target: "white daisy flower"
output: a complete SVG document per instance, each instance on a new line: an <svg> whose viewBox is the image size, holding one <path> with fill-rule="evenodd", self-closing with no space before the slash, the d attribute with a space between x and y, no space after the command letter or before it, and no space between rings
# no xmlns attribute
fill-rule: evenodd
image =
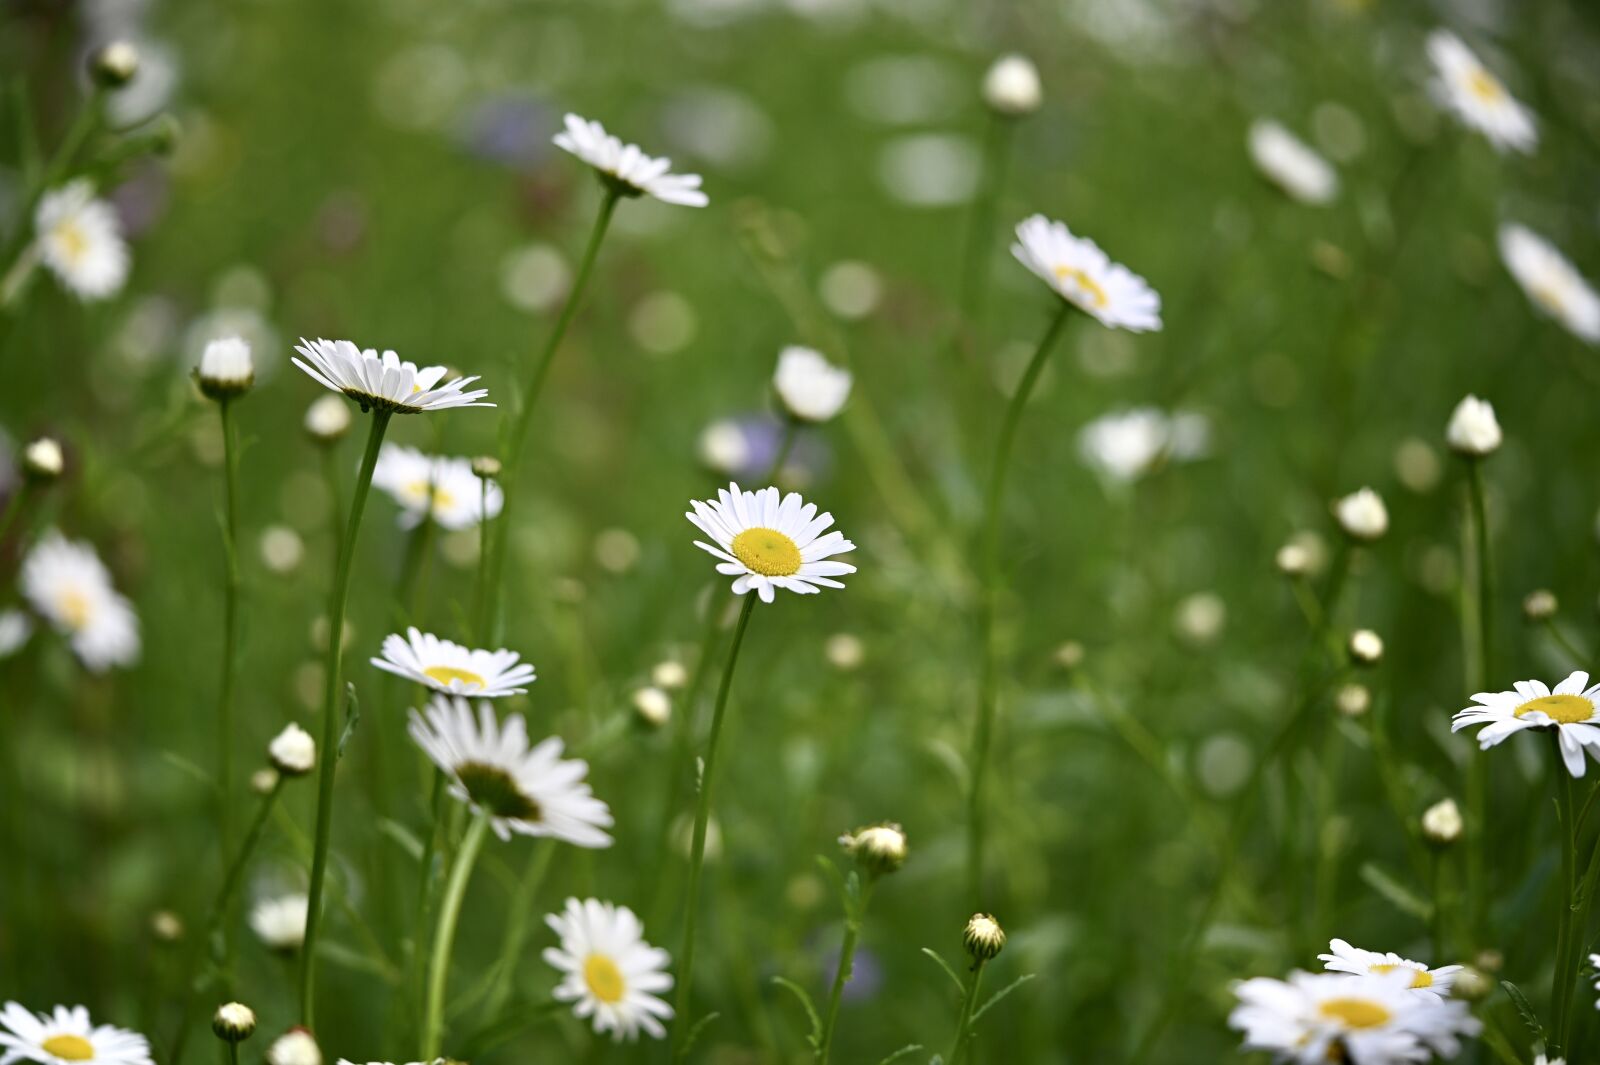
<svg viewBox="0 0 1600 1065"><path fill-rule="evenodd" d="M855 550L855 545L836 530L823 534L834 521L830 513L817 514L817 505L807 503L795 492L781 498L778 488L769 487L756 492L743 491L734 482L713 501L691 500L692 511L684 515L716 543L694 543L720 560L716 572L736 577L731 590L740 596L754 589L764 603L774 601L776 587L804 594L815 594L821 587L842 588L843 584L831 578L856 572L854 565L828 560L831 556Z"/></svg>
<svg viewBox="0 0 1600 1065"><path fill-rule="evenodd" d="M1582 778L1585 772L1584 751L1600 762L1600 718L1596 712L1596 700L1600 698L1600 685L1589 686L1589 673L1576 670L1552 689L1537 680L1519 681L1512 691L1474 694L1471 699L1478 705L1461 710L1453 717L1452 732L1476 725L1486 726L1476 734L1481 749L1486 750L1520 731L1537 728L1555 728L1563 763L1574 778Z"/></svg>
<svg viewBox="0 0 1600 1065"><path fill-rule="evenodd" d="M326 340L306 341L303 337L296 349L307 360L293 359L293 363L329 390L342 393L357 401L364 411L370 407L405 414L467 406L491 407L495 404L480 401L488 394L486 389L466 390L466 386L477 380L476 376L454 378L441 384L447 372L444 366L418 368L416 364L402 360L391 350L359 349L349 340Z"/></svg>
<svg viewBox="0 0 1600 1065"><path fill-rule="evenodd" d="M546 922L561 939L560 948L545 948L543 958L564 975L552 994L557 1000L575 1002L574 1013L581 1018L591 1018L596 1033L612 1032L615 1040L635 1039L640 1029L658 1040L667 1034L659 1019L671 1019L674 1010L656 994L672 988L673 976L665 971L670 959L667 952L643 940L641 922L629 908L594 899L567 898L563 913L547 915Z"/></svg>
<svg viewBox="0 0 1600 1065"><path fill-rule="evenodd" d="M1411 972L1411 988L1448 998L1456 977L1464 967L1458 964L1431 969L1425 964L1404 958L1392 952L1380 953L1354 947L1343 939L1333 939L1329 945L1329 953L1318 955L1327 971L1348 973L1357 975L1384 974L1405 970Z"/></svg>
<svg viewBox="0 0 1600 1065"><path fill-rule="evenodd" d="M253 907L249 915L249 924L259 939L271 950L287 953L297 951L303 943L309 906L308 895L301 893L263 899Z"/></svg>
<svg viewBox="0 0 1600 1065"><path fill-rule="evenodd" d="M1328 161L1279 123L1269 120L1256 120L1250 127L1248 141L1250 155L1258 170L1293 199L1312 205L1324 205L1333 201L1339 190L1339 180L1336 170Z"/></svg>
<svg viewBox="0 0 1600 1065"><path fill-rule="evenodd" d="M1074 236L1066 225L1035 214L1018 225L1012 251L1017 260L1052 287L1057 294L1109 327L1141 331L1160 331L1160 297L1143 278L1111 260L1092 240Z"/></svg>
<svg viewBox="0 0 1600 1065"><path fill-rule="evenodd" d="M504 649L493 651L470 649L409 626L406 636L391 634L385 638L381 657L371 658L372 665L444 693L489 698L526 693L525 685L536 680L534 665L520 662L517 652Z"/></svg>
<svg viewBox="0 0 1600 1065"><path fill-rule="evenodd" d="M583 780L588 768L586 761L562 759L563 741L553 736L531 747L522 715L510 715L502 727L488 701L480 702L476 720L465 698L434 696L425 716L412 709L408 732L449 779L453 797L491 815L491 825L500 839L509 840L512 832L533 836L547 836L585 847L598 848L611 846L612 838L603 830L614 824L611 812Z"/></svg>
<svg viewBox="0 0 1600 1065"><path fill-rule="evenodd" d="M1433 1052L1450 1058L1460 1051L1460 1035L1475 1035L1482 1027L1464 1002L1413 992L1409 976L1398 972L1377 975L1313 974L1296 971L1286 981L1259 977L1241 982L1234 990L1241 1003L1230 1015L1229 1025L1244 1032L1244 1049L1272 1053L1276 1061L1310 1065L1347 1060L1359 1065L1398 1065L1430 1061Z"/></svg>
<svg viewBox="0 0 1600 1065"><path fill-rule="evenodd" d="M1548 241L1521 225L1507 224L1500 228L1498 242L1502 258L1509 271L1538 310L1587 343L1600 345L1600 295L1564 256Z"/></svg>
<svg viewBox="0 0 1600 1065"><path fill-rule="evenodd" d="M700 188L703 179L698 174L671 174L669 158L652 158L634 145L626 145L613 135L607 133L601 124L570 113L565 116L565 130L553 138L555 145L576 156L595 169L607 184L627 196L649 195L667 203L697 207L707 206L708 198Z"/></svg>
<svg viewBox="0 0 1600 1065"><path fill-rule="evenodd" d="M792 345L784 348L780 354L773 382L775 391L785 410L795 419L808 422L825 422L837 415L847 401L851 391L853 378L849 370L833 365L820 352L807 347Z"/></svg>
<svg viewBox="0 0 1600 1065"><path fill-rule="evenodd" d="M88 670L98 673L115 666L128 666L137 661L140 651L139 622L129 601L114 590L109 573L89 544L69 541L52 529L30 550L20 570L19 587L34 609L68 638L72 649Z"/></svg>
<svg viewBox="0 0 1600 1065"><path fill-rule="evenodd" d="M36 1014L9 1000L0 1012L0 1063L33 1062L42 1065L72 1065L77 1062L93 1061L102 1065L153 1065L149 1044L145 1037L137 1033L108 1025L93 1025L86 1007L56 1006L52 1012Z"/></svg>
<svg viewBox="0 0 1600 1065"><path fill-rule="evenodd" d="M1454 33L1437 29L1428 38L1427 49L1435 69L1434 94L1442 107L1454 113L1463 124L1484 134L1498 151L1513 149L1526 154L1537 146L1537 132L1532 114L1510 94L1504 85Z"/></svg>
<svg viewBox="0 0 1600 1065"><path fill-rule="evenodd" d="M121 233L121 224L115 210L108 202L95 198L93 184L80 178L41 196L35 215L39 254L44 263L68 289L84 300L100 300L111 296L121 289L129 273L130 257Z"/></svg>
<svg viewBox="0 0 1600 1065"><path fill-rule="evenodd" d="M443 528L454 530L469 528L498 515L503 505L503 494L499 485L492 481L485 483L473 472L471 459L429 455L408 446L385 443L380 452L373 475L373 485L390 495L402 509L399 521L401 528L415 528L426 515Z"/></svg>

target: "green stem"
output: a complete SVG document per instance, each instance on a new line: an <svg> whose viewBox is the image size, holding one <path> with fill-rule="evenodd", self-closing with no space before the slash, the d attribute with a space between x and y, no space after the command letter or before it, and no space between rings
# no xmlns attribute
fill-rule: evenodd
<svg viewBox="0 0 1600 1065"><path fill-rule="evenodd" d="M1571 665L1576 668L1584 666L1588 663L1589 657L1551 617L1544 622L1546 629L1554 641L1568 657Z"/></svg>
<svg viewBox="0 0 1600 1065"><path fill-rule="evenodd" d="M239 1065L239 1055L237 1042L231 1040L227 1041L228 1058L231 1065Z"/></svg>
<svg viewBox="0 0 1600 1065"><path fill-rule="evenodd" d="M971 981L961 1009L954 1043L946 1060L948 1065L957 1065L965 1048L970 1032L971 1020L986 962L983 958L975 962Z"/></svg>
<svg viewBox="0 0 1600 1065"><path fill-rule="evenodd" d="M433 901L436 857L440 838L445 826L445 785L443 772L434 767L431 774L432 782L430 805L431 816L418 866L419 877L416 912L413 925L405 991L411 1004L418 1012L412 1016L421 1016L426 991L424 958L428 947L428 935Z"/></svg>
<svg viewBox="0 0 1600 1065"><path fill-rule="evenodd" d="M490 815L486 810L476 812L459 847L444 894L435 932L429 969L427 996L425 1006L421 1061L433 1061L438 1058L442 1031L443 1004L451 950L467 884L489 827Z"/></svg>
<svg viewBox="0 0 1600 1065"><path fill-rule="evenodd" d="M985 133L981 190L973 205L964 254L959 306L961 316L957 326L957 336L965 329L974 339L981 334L988 281L990 256L1000 193L1005 181L1013 121L1005 116L992 115Z"/></svg>
<svg viewBox="0 0 1600 1065"><path fill-rule="evenodd" d="M302 1025L314 1030L315 943L321 922L322 901L332 826L334 777L338 759L339 715L344 617L357 538L378 455L392 412L374 408L367 444L353 492L347 525L339 547L338 561L329 601L322 740L320 751L316 827L308 897L308 908L300 975L300 1020Z"/></svg>
<svg viewBox="0 0 1600 1065"><path fill-rule="evenodd" d="M1557 787L1558 818L1561 835L1561 870L1559 883L1556 961L1551 990L1552 1025L1549 1051L1552 1056L1561 1056L1568 1046L1569 1016L1579 946L1573 926L1573 904L1577 886L1575 870L1575 814L1573 792L1574 784L1562 761L1558 729L1551 734L1556 757L1554 770L1560 778Z"/></svg>
<svg viewBox="0 0 1600 1065"><path fill-rule="evenodd" d="M735 668L744 638L757 597L752 589L747 592L729 648L717 695L699 782L698 797L692 840L689 877L685 900L685 917L683 943L679 955L675 1020L672 1032L672 1060L676 1061L688 1053L682 1038L692 1026L690 1014L692 984L695 955L699 889L703 867L706 838L719 742Z"/></svg>
<svg viewBox="0 0 1600 1065"><path fill-rule="evenodd" d="M548 869L557 845L555 840L549 839L540 842L533 850L515 890L510 907L505 941L495 967L495 974L484 1001L483 1015L491 1021L498 1018L513 987L517 965L526 937L534 899Z"/></svg>
<svg viewBox="0 0 1600 1065"><path fill-rule="evenodd" d="M218 716L219 814L222 836L222 852L226 855L232 844L232 826L234 703L240 585L238 550L238 469L239 449L235 422L231 415L232 402L224 397L218 405L224 444L224 493L225 497L223 539L225 567L223 644Z"/></svg>
<svg viewBox="0 0 1600 1065"><path fill-rule="evenodd" d="M539 355L525 389L502 460L503 468L502 484L503 502L494 537L494 557L491 566L491 580L479 629L488 635L487 646L494 646L501 640L503 619L501 611L500 592L512 522L511 518L518 485L517 471L534 410L557 352L580 306L592 273L597 254L620 196L619 188L607 186L576 276L556 324Z"/></svg>
<svg viewBox="0 0 1600 1065"><path fill-rule="evenodd" d="M1468 459L1468 486L1470 517L1470 533L1476 565L1476 647L1472 658L1477 670L1472 680L1476 691L1490 691L1492 671L1493 597L1492 562L1481 459ZM1488 825L1489 758L1475 757L1469 763L1466 784L1468 819L1466 884L1470 903L1469 924L1474 937L1482 934L1487 920L1488 886Z"/></svg>
<svg viewBox="0 0 1600 1065"><path fill-rule="evenodd" d="M0 512L0 545L3 543L12 526L25 508L26 501L31 494L33 486L31 480L24 479L19 487L12 495L3 512Z"/></svg>
<svg viewBox="0 0 1600 1065"><path fill-rule="evenodd" d="M863 884L858 904L846 913L846 925L838 964L830 993L830 997L821 1037L814 1059L820 1065L827 1065L844 987L852 976L854 955L875 879L870 876Z"/></svg>
<svg viewBox="0 0 1600 1065"><path fill-rule="evenodd" d="M492 553L491 540L492 523L488 516L489 478L483 478L480 482L479 552L475 572L473 606L473 617L479 619L479 627L475 631L480 640L487 637L487 626L483 619L487 608L489 567Z"/></svg>
<svg viewBox="0 0 1600 1065"><path fill-rule="evenodd" d="M975 905L980 901L983 866L984 835L983 798L996 706L996 654L994 624L999 582L998 535L1005 484L1020 418L1042 372L1050 350L1074 308L1063 300L1011 397L1001 426L985 502L982 549L983 585L980 595L979 638L981 661L978 705L971 746L971 779L968 800L967 898Z"/></svg>

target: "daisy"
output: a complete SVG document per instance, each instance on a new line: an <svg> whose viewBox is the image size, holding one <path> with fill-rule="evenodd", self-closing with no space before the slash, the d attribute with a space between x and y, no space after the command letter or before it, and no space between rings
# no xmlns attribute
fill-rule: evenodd
<svg viewBox="0 0 1600 1065"><path fill-rule="evenodd" d="M1269 120L1256 120L1250 127L1248 138L1249 151L1253 162L1261 173L1295 200L1312 205L1324 205L1333 201L1339 190L1338 174L1330 163L1279 123Z"/></svg>
<svg viewBox="0 0 1600 1065"><path fill-rule="evenodd" d="M1460 964L1431 969L1422 963L1406 959L1392 952L1384 953L1369 951L1354 947L1345 940L1333 939L1329 946L1329 953L1319 955L1327 971L1360 975L1392 973L1403 969L1411 972L1411 988L1448 998L1456 976L1464 968Z"/></svg>
<svg viewBox="0 0 1600 1065"><path fill-rule="evenodd" d="M24 561L19 578L19 588L37 612L68 638L73 651L91 672L101 673L113 666L132 665L140 655L139 621L128 600L115 591L109 573L89 544L65 540L58 531L50 531L35 545Z"/></svg>
<svg viewBox="0 0 1600 1065"><path fill-rule="evenodd" d="M411 710L409 733L450 780L450 792L455 798L489 814L491 826L502 840L509 840L512 832L533 836L548 836L588 848L610 847L613 839L603 830L614 824L608 805L593 796L590 786L582 780L589 769L583 760L562 760L563 741L553 736L531 747L522 715L510 715L502 727L497 721L490 703L480 701L476 720L466 698L435 696L424 715Z"/></svg>
<svg viewBox="0 0 1600 1065"><path fill-rule="evenodd" d="M633 197L647 194L667 203L698 207L707 206L708 198L700 188L703 179L697 174L670 174L670 159L652 158L634 145L625 145L615 136L607 133L601 124L570 113L565 116L565 130L552 138L556 146L576 156L595 169L607 185L621 195Z"/></svg>
<svg viewBox="0 0 1600 1065"><path fill-rule="evenodd" d="M1161 330L1160 297L1143 278L1111 260L1092 240L1074 236L1066 225L1035 214L1016 226L1017 242L1012 245L1012 254L1063 298L1107 326L1140 332Z"/></svg>
<svg viewBox="0 0 1600 1065"><path fill-rule="evenodd" d="M35 216L39 253L44 263L68 289L84 300L100 300L113 295L123 286L129 271L129 253L121 233L121 224L114 209L108 202L95 198L93 184L80 178L41 196Z"/></svg>
<svg viewBox="0 0 1600 1065"><path fill-rule="evenodd" d="M1553 245L1527 228L1516 224L1505 224L1499 230L1499 245L1502 257L1509 271L1539 311L1558 322L1576 336L1590 344L1600 344L1600 295Z"/></svg>
<svg viewBox="0 0 1600 1065"><path fill-rule="evenodd" d="M1532 114L1510 94L1503 84L1455 34L1445 30L1435 30L1428 38L1427 49L1435 69L1434 94L1442 107L1454 113L1463 124L1484 134L1498 151L1513 149L1527 154L1537 146L1537 132Z"/></svg>
<svg viewBox="0 0 1600 1065"><path fill-rule="evenodd" d="M400 359L392 350L359 349L349 340L326 340L306 341L303 337L296 349L307 360L293 359L293 363L329 390L342 393L357 401L364 411L371 407L390 412L406 414L468 406L491 407L495 404L480 401L488 394L486 389L465 390L477 377L457 377L441 384L447 372L443 366L422 367Z"/></svg>
<svg viewBox="0 0 1600 1065"><path fill-rule="evenodd" d="M1588 686L1588 672L1575 671L1552 689L1535 680L1517 682L1513 691L1474 694L1471 699L1478 705L1461 710L1453 717L1452 732L1474 725L1486 725L1477 735L1480 749L1486 750L1521 730L1536 728L1554 728L1563 760L1572 777L1581 778L1585 773L1584 750L1600 762L1600 719L1596 713L1596 699L1600 697L1600 685Z"/></svg>
<svg viewBox="0 0 1600 1065"><path fill-rule="evenodd" d="M105 1065L153 1065L149 1045L144 1035L107 1025L92 1025L87 1008L56 1006L53 1012L35 1014L13 1001L8 1001L0 1013L0 1063L33 1062L42 1065L71 1065L76 1062L92 1061Z"/></svg>
<svg viewBox="0 0 1600 1065"><path fill-rule="evenodd" d="M832 365L820 352L803 346L791 345L781 351L773 382L774 389L786 412L795 420L807 422L825 422L837 415L849 397L853 379L849 370Z"/></svg>
<svg viewBox="0 0 1600 1065"><path fill-rule="evenodd" d="M504 649L493 651L470 649L409 627L405 638L395 633L385 637L381 656L369 660L377 667L445 693L490 698L526 693L526 685L536 679L533 664L520 662L516 652Z"/></svg>
<svg viewBox="0 0 1600 1065"><path fill-rule="evenodd" d="M673 987L673 976L665 971L670 959L667 952L643 940L641 922L629 908L593 899L567 898L564 913L547 915L546 922L560 938L560 948L545 948L543 959L565 975L552 994L557 1000L575 1002L574 1013L581 1018L592 1017L596 1033L612 1032L615 1040L635 1039L640 1028L655 1039L664 1037L665 1029L658 1019L671 1019L674 1010L655 994Z"/></svg>
<svg viewBox="0 0 1600 1065"><path fill-rule="evenodd" d="M769 487L756 492L742 491L735 482L719 492L717 501L692 500L687 518L715 542L715 546L697 540L694 544L719 559L716 572L736 577L731 590L740 596L754 588L763 602L773 602L777 587L803 594L815 594L821 587L842 588L843 584L830 578L856 572L855 566L826 559L855 549L855 545L836 530L823 534L834 521L830 513L817 514L817 505L805 503L796 492L781 498L777 488Z"/></svg>
<svg viewBox="0 0 1600 1065"><path fill-rule="evenodd" d="M388 493L402 508L399 521L401 528L414 528L427 516L443 528L454 530L469 528L498 515L503 505L503 493L498 484L481 480L473 471L471 460L458 457L430 456L412 447L385 443L381 449L374 472L373 485Z"/></svg>
<svg viewBox="0 0 1600 1065"><path fill-rule="evenodd" d="M1396 1065L1430 1060L1433 1052L1449 1057L1460 1050L1459 1036L1476 1034L1481 1026L1463 1002L1413 993L1409 976L1398 972L1378 975L1316 974L1295 971L1286 981L1264 978L1247 979L1234 989L1241 1003L1230 1015L1229 1025L1244 1032L1244 1049L1272 1053L1275 1061L1317 1065L1348 1059L1356 1065Z"/></svg>
<svg viewBox="0 0 1600 1065"><path fill-rule="evenodd" d="M253 907L249 916L250 926L257 936L269 949L284 953L292 953L300 948L304 939L309 903L307 894L291 894L262 900Z"/></svg>

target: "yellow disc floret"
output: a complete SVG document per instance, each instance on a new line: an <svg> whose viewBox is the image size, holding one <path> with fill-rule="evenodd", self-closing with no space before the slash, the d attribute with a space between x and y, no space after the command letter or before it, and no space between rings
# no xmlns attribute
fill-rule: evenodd
<svg viewBox="0 0 1600 1065"><path fill-rule="evenodd" d="M768 577L791 576L799 572L803 560L798 546L792 538L777 530L761 527L752 527L741 532L733 538L730 547L734 556L752 572Z"/></svg>
<svg viewBox="0 0 1600 1065"><path fill-rule="evenodd" d="M1518 718L1530 713L1539 712L1558 723L1567 724L1589 722L1594 715L1595 706L1590 700L1581 696L1568 694L1555 694L1532 699L1518 706L1514 713Z"/></svg>
<svg viewBox="0 0 1600 1065"><path fill-rule="evenodd" d="M1381 1004L1370 1000L1354 998L1332 998L1320 1004L1319 1010L1323 1016L1340 1023L1347 1028L1360 1029L1378 1027L1389 1022L1392 1017L1391 1012Z"/></svg>
<svg viewBox="0 0 1600 1065"><path fill-rule="evenodd" d="M603 955L593 954L585 959L583 969L584 979L591 993L600 1001L607 1004L614 1004L622 1000L625 993L625 982L620 970L613 960Z"/></svg>

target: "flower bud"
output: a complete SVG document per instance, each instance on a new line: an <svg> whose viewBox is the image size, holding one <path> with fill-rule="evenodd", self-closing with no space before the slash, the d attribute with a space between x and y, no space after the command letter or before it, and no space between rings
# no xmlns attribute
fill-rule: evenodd
<svg viewBox="0 0 1600 1065"><path fill-rule="evenodd" d="M322 1054L310 1032L303 1027L296 1027L291 1029L272 1043L268 1048L265 1055L268 1065L322 1065Z"/></svg>
<svg viewBox="0 0 1600 1065"><path fill-rule="evenodd" d="M1022 117L1037 111L1042 102L1042 88L1039 73L1033 62L1021 54L1009 54L999 58L990 66L983 80L982 93L985 104L997 114L1008 117Z"/></svg>
<svg viewBox="0 0 1600 1065"><path fill-rule="evenodd" d="M837 415L847 401L851 391L853 378L848 370L833 365L819 351L801 346L788 346L781 351L772 386L786 413L796 421L815 423L826 422Z"/></svg>
<svg viewBox="0 0 1600 1065"><path fill-rule="evenodd" d="M1335 694L1335 705L1338 711L1348 717L1359 717L1367 713L1371 706L1371 692L1362 684L1351 683L1341 687Z"/></svg>
<svg viewBox="0 0 1600 1065"><path fill-rule="evenodd" d="M874 877L897 871L904 863L908 852L907 838L899 824L886 823L858 829L854 832L839 837L839 843L846 853L853 857L862 868Z"/></svg>
<svg viewBox="0 0 1600 1065"><path fill-rule="evenodd" d="M1463 832L1464 824L1460 810L1454 800L1447 798L1436 803L1426 809L1421 818L1421 827L1424 837L1431 845L1441 848L1447 847L1458 841Z"/></svg>
<svg viewBox="0 0 1600 1065"><path fill-rule="evenodd" d="M1383 657L1384 645L1380 636L1370 629L1359 629L1351 633L1348 642L1348 653L1351 660L1358 665L1374 665Z"/></svg>
<svg viewBox="0 0 1600 1065"><path fill-rule="evenodd" d="M89 57L88 68L91 77L95 84L105 89L115 89L127 85L138 73L140 58L136 46L127 40L114 40L94 50Z"/></svg>
<svg viewBox="0 0 1600 1065"><path fill-rule="evenodd" d="M348 430L352 420L347 401L341 396L329 393L321 396L310 404L306 412L304 423L307 432L317 443L330 444L341 439Z"/></svg>
<svg viewBox="0 0 1600 1065"><path fill-rule="evenodd" d="M223 1041L236 1044L250 1038L256 1027L256 1016L248 1006L238 1002L231 1002L217 1007L212 1020L212 1031Z"/></svg>
<svg viewBox="0 0 1600 1065"><path fill-rule="evenodd" d="M1364 487L1358 491L1342 498L1335 505L1335 511L1338 522L1346 534L1356 541L1371 542L1380 539L1387 531L1389 521L1387 511L1382 498L1369 487Z"/></svg>
<svg viewBox="0 0 1600 1065"><path fill-rule="evenodd" d="M963 941L965 948L974 961L975 965L992 959L1000 953L1006 943L1006 935L996 919L990 915L978 912L970 918L964 930Z"/></svg>
<svg viewBox="0 0 1600 1065"><path fill-rule="evenodd" d="M1083 644L1076 640L1068 640L1059 645L1055 650L1052 656L1054 663L1061 669L1069 672L1081 666L1086 656L1086 652Z"/></svg>
<svg viewBox="0 0 1600 1065"><path fill-rule="evenodd" d="M250 390L254 382L254 368L249 343L236 335L212 340L205 347L195 378L202 393L212 400L221 401L235 398Z"/></svg>
<svg viewBox="0 0 1600 1065"><path fill-rule="evenodd" d="M1446 430L1446 441L1456 453L1470 457L1481 457L1489 455L1499 448L1503 438L1492 404L1468 394L1454 409Z"/></svg>
<svg viewBox="0 0 1600 1065"><path fill-rule="evenodd" d="M278 770L270 767L264 767L252 773L249 782L252 791L259 795L264 796L272 792L278 785L281 778Z"/></svg>
<svg viewBox="0 0 1600 1065"><path fill-rule="evenodd" d="M833 667L842 671L851 671L857 669L864 661L864 647L859 637L849 633L837 633L827 638L824 649L826 658Z"/></svg>
<svg viewBox="0 0 1600 1065"><path fill-rule="evenodd" d="M1548 620L1556 614L1559 605L1556 596L1547 589L1537 589L1526 596L1523 601L1523 611L1527 620L1535 622Z"/></svg>
<svg viewBox="0 0 1600 1065"><path fill-rule="evenodd" d="M51 437L45 436L37 438L28 444L23 450L22 470L25 477L30 481L41 482L53 481L63 473L65 461L63 451L58 441Z"/></svg>
<svg viewBox="0 0 1600 1065"><path fill-rule="evenodd" d="M688 680L688 672L681 662L671 659L667 659L657 664L652 670L651 675L652 683L657 687L667 690L675 690L684 687Z"/></svg>
<svg viewBox="0 0 1600 1065"><path fill-rule="evenodd" d="M182 920L174 912L167 910L159 910L152 914L149 921L151 933L158 941L165 943L174 943L179 941L183 938L185 930Z"/></svg>
<svg viewBox="0 0 1600 1065"><path fill-rule="evenodd" d="M654 686L646 686L635 690L632 696L632 704L637 715L645 724L658 728L664 726L670 720L672 708L670 696L661 688Z"/></svg>
<svg viewBox="0 0 1600 1065"><path fill-rule="evenodd" d="M1311 568L1311 554L1303 545L1296 543L1283 544L1277 551L1274 558L1275 565L1283 575L1294 578L1305 576Z"/></svg>
<svg viewBox="0 0 1600 1065"><path fill-rule="evenodd" d="M1465 966L1456 974L1451 990L1451 997L1470 1002L1479 1001L1487 997L1494 989L1495 985L1493 979L1475 966ZM1558 1060L1547 1065L1561 1065Z"/></svg>
<svg viewBox="0 0 1600 1065"><path fill-rule="evenodd" d="M471 464L472 472L481 479L490 480L500 478L502 471L502 464L498 458L488 455L480 455L472 459Z"/></svg>
<svg viewBox="0 0 1600 1065"><path fill-rule="evenodd" d="M310 773L315 766L316 752L315 740L309 733L296 724L290 723L269 743L268 754L273 767L285 777L298 777Z"/></svg>

